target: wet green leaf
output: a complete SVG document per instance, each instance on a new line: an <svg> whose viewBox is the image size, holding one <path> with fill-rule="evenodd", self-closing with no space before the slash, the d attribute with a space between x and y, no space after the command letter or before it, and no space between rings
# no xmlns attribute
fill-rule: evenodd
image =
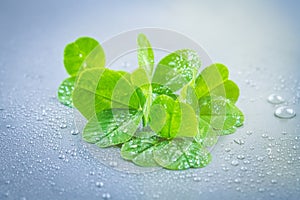
<svg viewBox="0 0 300 200"><path fill-rule="evenodd" d="M139 34L137 39L138 47L138 63L140 68L145 69L145 71L147 75L148 78L151 79L153 71L154 65L154 53L152 49L151 45L147 38L144 34Z"/></svg>
<svg viewBox="0 0 300 200"><path fill-rule="evenodd" d="M93 38L85 37L80 37L82 38L78 38L75 42L69 44L65 47L64 54L64 63L66 71L72 76L76 76L80 69L83 68L91 68L95 67L100 68L105 66L105 56L104 51L100 44L95 40Z"/></svg>
<svg viewBox="0 0 300 200"><path fill-rule="evenodd" d="M184 138L176 138L164 144L159 146L153 153L155 162L161 166L168 169L175 170L179 170L191 168L197 168L204 167L211 162L211 156L209 152L198 143L192 140Z"/></svg>
<svg viewBox="0 0 300 200"><path fill-rule="evenodd" d="M218 139L219 134L220 136L220 131L214 129L214 128L209 122L204 119L200 117L199 120L199 130L197 134L194 138L196 142L200 143L203 147L210 147L216 144Z"/></svg>
<svg viewBox="0 0 300 200"><path fill-rule="evenodd" d="M85 70L81 73L79 77L75 88L73 92L73 103L76 108L80 111L82 115L89 119L95 115L103 110L114 108L130 109L141 110L141 102L139 96L136 92L136 90L129 81L128 78L129 74L125 72L119 71L115 71L108 69L104 69L94 68Z"/></svg>
<svg viewBox="0 0 300 200"><path fill-rule="evenodd" d="M216 63L216 64L211 65L203 70L199 76L197 78L195 84L196 94L198 98L199 99L200 99L207 96L221 96L226 98L230 100L235 103L237 100L239 96L239 89L236 84L232 81L228 79L229 73L227 68L225 65Z"/></svg>
<svg viewBox="0 0 300 200"><path fill-rule="evenodd" d="M192 137L196 135L198 130L198 126L196 114L190 105L183 103L179 102L178 100L174 100L170 97L165 95L159 95L154 101L151 107L150 112L150 122L149 124L152 130L164 138L185 137Z"/></svg>
<svg viewBox="0 0 300 200"><path fill-rule="evenodd" d="M187 49L182 49L184 50L179 50L172 53L163 58L158 64L154 73L153 79L152 83L159 85L162 85L169 88L171 91L175 92L182 88L185 85L191 81L194 77L201 65L200 59L198 55L195 51Z"/></svg>
<svg viewBox="0 0 300 200"><path fill-rule="evenodd" d="M236 131L236 128L242 126L244 121L244 116L242 112L229 100L224 98L225 97L206 97L199 101L200 113L200 117L204 120L211 126L213 127L213 129L218 131L219 135L225 135L233 133Z"/></svg>
<svg viewBox="0 0 300 200"><path fill-rule="evenodd" d="M160 142L159 138L155 136L151 137L143 138L135 138L123 144L121 150L121 157L127 160L130 160L136 164L140 166L145 166L149 167L153 166L157 166L157 164L154 159L153 156L153 151Z"/></svg>
<svg viewBox="0 0 300 200"><path fill-rule="evenodd" d="M199 109L198 98L196 94L195 88L192 86L188 84L189 85L183 86L185 87L181 90L179 98L181 102L183 102L189 104L194 110L198 117L199 113Z"/></svg>
<svg viewBox="0 0 300 200"><path fill-rule="evenodd" d="M142 113L138 111L134 110L120 109L111 109L107 110L103 110L99 113L90 119L86 125L83 132L83 139L90 143L94 143L100 147L107 147L112 146L123 143L129 140L133 136L137 129L140 123L142 117Z"/></svg>

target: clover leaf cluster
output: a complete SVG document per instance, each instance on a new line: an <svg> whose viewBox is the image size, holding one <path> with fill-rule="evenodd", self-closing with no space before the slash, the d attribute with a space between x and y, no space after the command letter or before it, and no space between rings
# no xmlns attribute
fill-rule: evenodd
<svg viewBox="0 0 300 200"><path fill-rule="evenodd" d="M237 128L243 125L244 117L242 112L237 108L235 104L239 96L239 88L233 81L229 80L229 73L227 67L222 64L216 63L207 67L200 72L201 61L198 53L190 49L181 49L167 55L155 65L154 58L154 52L149 41L144 34L139 34L137 40L137 51L138 65L137 69L130 73L125 71L117 71L105 67L105 54L103 49L97 41L91 38L83 37L66 46L64 53L64 65L70 77L64 80L58 88L58 98L60 102L67 106L76 108L88 121L83 130L82 136L85 141L96 145L101 148L116 146L120 147L121 158L131 161L137 165L147 167L158 166L174 170L204 167L212 160L208 149L216 143L219 136L230 134L235 132Z"/></svg>

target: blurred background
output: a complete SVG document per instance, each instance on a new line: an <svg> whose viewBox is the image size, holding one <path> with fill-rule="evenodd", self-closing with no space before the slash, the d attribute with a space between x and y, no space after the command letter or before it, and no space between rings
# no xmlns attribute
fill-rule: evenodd
<svg viewBox="0 0 300 200"><path fill-rule="evenodd" d="M299 37L300 25L299 1L260 0L248 1L176 1L68 1L32 1L1 0L0 5L0 171L0 199L165 199L297 199L300 194L300 131L299 116L288 119L280 119L274 116L274 112L278 106L267 102L268 95L277 94L286 99L282 105L287 105L299 115L300 87L299 63L300 59L300 41ZM238 106L245 112L246 124L233 135L222 137L212 152L213 162L204 169L181 171L160 170L153 172L134 174L116 170L118 163L102 164L101 160L91 153L81 140L81 134L74 133L73 110L59 104L56 98L57 87L67 75L63 66L63 52L65 45L82 36L94 37L101 43L121 32L142 27L154 27L165 28L177 31L193 39L203 47L214 62L222 62L230 68L230 78L237 83L242 91Z"/></svg>

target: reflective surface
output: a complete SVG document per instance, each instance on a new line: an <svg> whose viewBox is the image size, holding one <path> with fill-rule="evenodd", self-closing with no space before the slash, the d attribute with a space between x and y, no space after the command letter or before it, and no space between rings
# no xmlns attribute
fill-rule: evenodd
<svg viewBox="0 0 300 200"><path fill-rule="evenodd" d="M299 3L290 1L280 3L276 1L253 1L245 4L235 1L213 1L209 3L197 1L186 3L178 1L146 2L135 1L130 4L124 2L112 3L93 1L82 2L66 1L55 1L39 3L34 1L23 3L15 1L1 1L0 6L0 20L1 24L0 39L0 170L0 199L169 199L210 199L214 198L233 199L296 199L300 194L300 135L299 112L300 88L299 59L300 48L299 31ZM238 104L245 114L246 124L234 134L221 138L212 153L214 158L211 164L205 168L185 171L152 170L144 173L126 173L116 169L121 163L107 161L108 165L103 165L103 158L81 141L81 133L77 133L73 121L74 111L58 103L56 97L57 87L67 75L63 67L62 58L64 46L78 37L86 35L94 37L101 42L120 32L135 28L151 26L173 29L189 36L205 48L213 61L225 63L229 68L231 79L237 82L241 90L241 97ZM274 116L277 106L289 106L297 113L293 119L281 119ZM286 101L279 105L268 103L268 97L272 94L280 95Z"/></svg>

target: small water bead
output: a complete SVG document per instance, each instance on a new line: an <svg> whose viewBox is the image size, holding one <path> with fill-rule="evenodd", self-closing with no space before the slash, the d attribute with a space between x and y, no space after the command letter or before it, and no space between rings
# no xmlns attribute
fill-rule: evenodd
<svg viewBox="0 0 300 200"><path fill-rule="evenodd" d="M115 167L119 164L117 162L113 161L112 161L108 163L110 164L109 165L112 167Z"/></svg>
<svg viewBox="0 0 300 200"><path fill-rule="evenodd" d="M229 161L230 159L229 155L228 157L227 155L224 159L225 161Z"/></svg>
<svg viewBox="0 0 300 200"><path fill-rule="evenodd" d="M65 159L65 155L63 154L61 154L57 157L60 159Z"/></svg>
<svg viewBox="0 0 300 200"><path fill-rule="evenodd" d="M125 62L122 63L122 66L125 68L129 68L130 67L130 63L125 61Z"/></svg>
<svg viewBox="0 0 300 200"><path fill-rule="evenodd" d="M238 166L239 165L239 161L235 160L234 159L231 163L232 166Z"/></svg>
<svg viewBox="0 0 300 200"><path fill-rule="evenodd" d="M222 168L224 171L228 171L229 169L230 168L225 166Z"/></svg>
<svg viewBox="0 0 300 200"><path fill-rule="evenodd" d="M237 159L241 160L245 159L245 156L243 155L239 155L238 154Z"/></svg>
<svg viewBox="0 0 300 200"><path fill-rule="evenodd" d="M200 182L202 180L201 177L194 177L193 181L194 180L196 182Z"/></svg>
<svg viewBox="0 0 300 200"><path fill-rule="evenodd" d="M237 178L233 181L236 183L240 183L241 181L241 179L239 178Z"/></svg>
<svg viewBox="0 0 300 200"><path fill-rule="evenodd" d="M249 169L247 167L243 166L240 168L242 171L247 171Z"/></svg>
<svg viewBox="0 0 300 200"><path fill-rule="evenodd" d="M234 139L234 142L239 145L243 145L245 142L241 139Z"/></svg>
<svg viewBox="0 0 300 200"><path fill-rule="evenodd" d="M104 186L104 183L102 182L96 182L95 185L100 188Z"/></svg>
<svg viewBox="0 0 300 200"><path fill-rule="evenodd" d="M279 107L275 110L274 115L279 118L286 119L290 119L296 116L296 112L290 107L286 106L282 106L280 107Z"/></svg>
<svg viewBox="0 0 300 200"><path fill-rule="evenodd" d="M64 123L63 122L60 126L61 129L63 129L67 128L67 125Z"/></svg>
<svg viewBox="0 0 300 200"><path fill-rule="evenodd" d="M272 184L276 184L277 182L277 180L273 179L271 181Z"/></svg>
<svg viewBox="0 0 300 200"><path fill-rule="evenodd" d="M287 131L282 131L283 136L284 135L287 135Z"/></svg>
<svg viewBox="0 0 300 200"><path fill-rule="evenodd" d="M253 134L253 131L246 131L246 134L250 136L251 135Z"/></svg>
<svg viewBox="0 0 300 200"><path fill-rule="evenodd" d="M264 157L260 156L258 158L257 156L257 161L263 161L264 159Z"/></svg>
<svg viewBox="0 0 300 200"><path fill-rule="evenodd" d="M285 99L284 101L284 98L276 94L271 94L267 99L269 103L274 104L279 104L284 103Z"/></svg>
<svg viewBox="0 0 300 200"><path fill-rule="evenodd" d="M74 135L78 135L79 133L79 131L77 130L71 130L71 134Z"/></svg>
<svg viewBox="0 0 300 200"><path fill-rule="evenodd" d="M112 196L108 193L104 193L102 196L103 199L110 199L111 197Z"/></svg>

